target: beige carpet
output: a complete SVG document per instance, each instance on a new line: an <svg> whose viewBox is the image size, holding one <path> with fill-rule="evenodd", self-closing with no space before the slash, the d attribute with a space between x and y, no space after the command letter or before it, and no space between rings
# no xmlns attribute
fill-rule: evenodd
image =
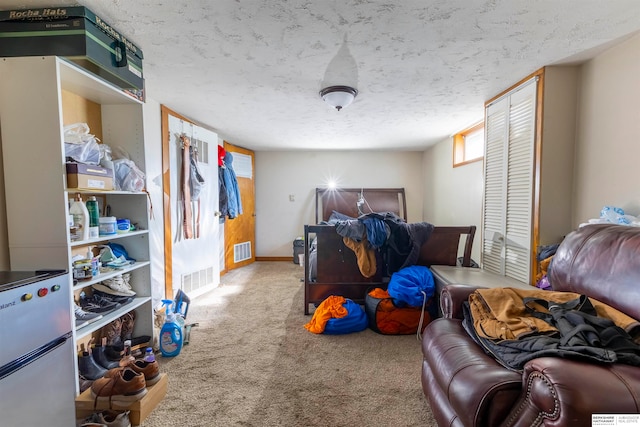
<svg viewBox="0 0 640 427"><path fill-rule="evenodd" d="M223 276L220 287L192 302L187 321L200 323L192 330L190 342L176 358L159 358L160 368L169 375L169 389L165 398L143 423L143 427L187 426L420 426L427 427L436 425L422 392L420 380L421 358L420 345L415 336L382 336L368 329L359 333L337 336L311 334L302 326L312 318L303 314L303 270L297 264L282 262L257 262L249 266L232 271Z"/></svg>

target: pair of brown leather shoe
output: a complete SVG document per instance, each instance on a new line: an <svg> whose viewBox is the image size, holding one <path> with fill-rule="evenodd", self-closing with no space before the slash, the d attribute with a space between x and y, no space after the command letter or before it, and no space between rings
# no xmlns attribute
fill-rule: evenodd
<svg viewBox="0 0 640 427"><path fill-rule="evenodd" d="M159 366L157 361L149 362L142 360L136 360L129 363L127 367L143 375L145 380L146 386L150 386L156 384L160 379L160 375ZM108 376L109 372L122 368L115 368L107 372L106 376Z"/></svg>
<svg viewBox="0 0 640 427"><path fill-rule="evenodd" d="M149 362L142 360L136 360L123 367L119 367L111 369L101 378L94 381L91 387L92 395L96 401L102 401L119 402L127 404L141 399L146 395L147 391L146 387L157 383L161 378L157 361Z"/></svg>
<svg viewBox="0 0 640 427"><path fill-rule="evenodd" d="M94 381L91 387L91 394L95 401L111 402L128 405L143 398L147 394L147 390L144 375L136 372L132 369L128 367L116 368L109 370L105 376Z"/></svg>

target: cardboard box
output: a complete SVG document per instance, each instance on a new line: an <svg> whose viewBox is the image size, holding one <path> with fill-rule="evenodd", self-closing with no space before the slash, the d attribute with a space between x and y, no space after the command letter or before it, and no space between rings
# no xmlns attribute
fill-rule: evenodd
<svg viewBox="0 0 640 427"><path fill-rule="evenodd" d="M166 373L161 373L161 379L154 385L147 387L147 394L140 400L133 403L128 406L121 406L116 403L102 402L95 404L90 389L86 390L77 397L75 402L77 419L83 419L95 412L110 409L118 411L130 410L129 416L132 426L139 426L151 412L163 399L166 394L168 386L168 378Z"/></svg>
<svg viewBox="0 0 640 427"><path fill-rule="evenodd" d="M114 190L112 170L96 165L91 165L79 163L66 163L67 188L72 189L87 189L106 190Z"/></svg>
<svg viewBox="0 0 640 427"><path fill-rule="evenodd" d="M0 11L0 56L8 57L23 56L41 56L54 55L64 57L117 86L144 101L144 81L142 68L143 54L141 50L99 17L84 6Z"/></svg>

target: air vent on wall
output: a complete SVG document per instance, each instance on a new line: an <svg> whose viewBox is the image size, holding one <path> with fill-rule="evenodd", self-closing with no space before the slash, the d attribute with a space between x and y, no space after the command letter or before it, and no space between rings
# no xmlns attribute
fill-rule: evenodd
<svg viewBox="0 0 640 427"><path fill-rule="evenodd" d="M247 260L252 258L251 251L251 241L245 242L234 245L234 264L242 261Z"/></svg>
<svg viewBox="0 0 640 427"><path fill-rule="evenodd" d="M209 267L204 269L181 275L181 288L184 292L188 292L196 290L214 283L213 272L213 267Z"/></svg>

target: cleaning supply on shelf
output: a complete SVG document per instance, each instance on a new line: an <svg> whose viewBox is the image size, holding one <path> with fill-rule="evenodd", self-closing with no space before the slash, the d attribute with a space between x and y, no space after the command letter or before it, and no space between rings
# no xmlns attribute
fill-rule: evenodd
<svg viewBox="0 0 640 427"><path fill-rule="evenodd" d="M165 311L165 321L161 329L160 334L159 346L162 354L165 357L173 357L178 355L181 350L183 342L183 331L182 327L178 322L176 313L172 311L173 300L163 299L162 303L166 306Z"/></svg>
<svg viewBox="0 0 640 427"><path fill-rule="evenodd" d="M91 263L91 272L93 277L97 276L99 273L99 264L98 257L94 256L93 252L91 248L90 249L89 247L86 255L86 259L90 261Z"/></svg>
<svg viewBox="0 0 640 427"><path fill-rule="evenodd" d="M153 348L151 347L147 347L144 355L143 360L150 363L155 361L155 356L153 352Z"/></svg>
<svg viewBox="0 0 640 427"><path fill-rule="evenodd" d="M89 213L85 204L82 200L81 194L77 194L73 202L70 207L69 212L73 217L74 224L78 231L78 235L80 236L79 240L84 241L89 239Z"/></svg>
<svg viewBox="0 0 640 427"><path fill-rule="evenodd" d="M123 344L123 353L122 357L119 362L119 367L124 367L129 366L129 364L135 361L135 357L132 355L131 350L131 340L125 340Z"/></svg>
<svg viewBox="0 0 640 427"><path fill-rule="evenodd" d="M89 196L87 201L86 206L89 216L89 238L99 238L99 209L97 200L95 196Z"/></svg>

